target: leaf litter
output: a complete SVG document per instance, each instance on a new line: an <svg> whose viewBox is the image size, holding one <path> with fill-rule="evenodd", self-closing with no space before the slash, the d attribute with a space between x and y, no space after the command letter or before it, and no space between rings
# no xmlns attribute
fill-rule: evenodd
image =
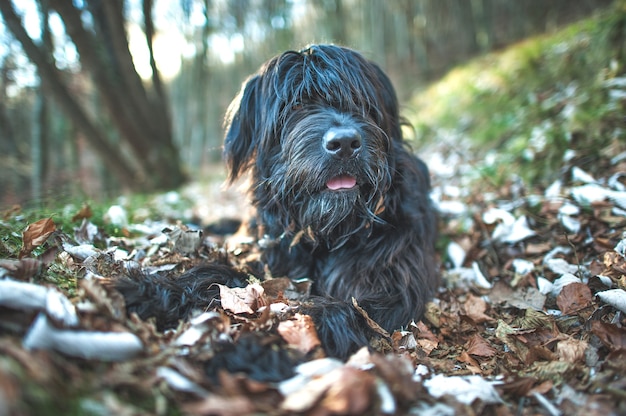
<svg viewBox="0 0 626 416"><path fill-rule="evenodd" d="M259 268L259 246L245 238L226 244L221 236L173 221L149 219L136 223L122 205L111 206L105 216L124 231L113 237L91 222L92 211L86 205L76 211L74 233L63 233L49 217L25 227L20 251L0 260L0 414L32 413L43 406L83 414L103 413L220 415L241 414L433 414L563 415L567 414L616 415L626 413L626 227L624 159L615 159L604 177L596 178L575 165L566 177L543 190L507 187L488 193L458 192L448 175L440 179L434 171L434 199L441 212L442 254L442 287L421 321L382 336L344 362L325 357L310 317L299 312L298 305L307 295L309 282L294 282ZM206 260L225 261L250 273L250 284L243 288L216 287L220 299L171 331L159 332L152 322L125 315L123 300L110 285L112 279L136 269L175 276ZM64 290L48 278L54 268L76 278L75 291Z"/></svg>

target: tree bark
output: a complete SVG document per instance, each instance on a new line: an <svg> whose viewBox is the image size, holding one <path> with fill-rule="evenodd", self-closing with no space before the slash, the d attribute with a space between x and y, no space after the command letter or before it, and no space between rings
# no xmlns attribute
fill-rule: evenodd
<svg viewBox="0 0 626 416"><path fill-rule="evenodd" d="M102 158L107 167L119 178L122 183L128 182L128 178L135 178L139 176L137 170L123 158L119 157L118 150L109 144L108 139L103 135L101 130L91 121L81 106L71 95L62 78L62 74L48 58L48 55L36 46L25 30L10 1L0 1L0 10L9 29L21 44L24 51L29 58L37 67L43 86L57 102L60 107L85 135L85 137Z"/></svg>
<svg viewBox="0 0 626 416"><path fill-rule="evenodd" d="M34 107L34 112L31 151L31 160L32 164L31 175L31 193L34 201L40 201L42 197L43 185L48 168L49 155L48 153L49 131L48 127L49 123L49 111L47 98L43 93L40 86L38 95ZM53 48L52 38L49 25L49 18L50 8L47 0L41 0L39 6L39 10L41 25L41 47L50 52Z"/></svg>
<svg viewBox="0 0 626 416"><path fill-rule="evenodd" d="M143 176L147 176L151 169L149 161L145 156L150 154L150 147L149 135L145 135L139 124L140 120L133 105L132 100L136 93L115 68L112 64L118 57L112 57L107 53L105 42L115 42L107 29L99 29L106 36L103 42L97 42L96 37L98 32L94 35L83 27L80 13L69 0L51 0L51 6L55 9L62 19L68 34L74 43L80 56L81 63L90 73L103 100L105 108L118 129L122 137L126 138L134 153L142 156L137 160L143 172ZM101 23L96 21L96 25Z"/></svg>
<svg viewBox="0 0 626 416"><path fill-rule="evenodd" d="M171 124L165 92L154 63L153 68L154 95L150 97L136 71L128 46L123 13L123 0L86 0L86 4L93 19L93 26L88 27L81 15L87 10L78 10L71 0L49 0L51 6L63 20L66 31L79 52L82 69L90 74L103 105L104 112L119 137L132 150L132 164L122 153L122 147L111 144L106 130L92 122L78 103L78 98L70 94L53 62L45 58L45 49L37 47L26 33L10 2L2 2L2 12L12 23L11 30L22 44L27 55L40 70L41 78L62 105L68 115L94 147L107 166L112 168L122 183L134 189L150 190L174 188L182 184L186 178L181 168L178 152L173 142ZM145 3L146 17L150 39L154 31L151 14L151 0Z"/></svg>
<svg viewBox="0 0 626 416"><path fill-rule="evenodd" d="M479 49L478 45L473 11L472 2L467 0L457 0L457 13L455 17L459 24L460 32L459 34L464 37L465 42L465 57L473 56L477 53Z"/></svg>
<svg viewBox="0 0 626 416"><path fill-rule="evenodd" d="M167 96L165 92L165 88L161 79L159 71L155 60L153 43L155 32L154 24L152 16L153 0L145 0L142 2L144 19L144 28L150 59L150 64L152 72L152 82L156 95L161 102L167 102ZM169 120L169 114L163 114L168 116L167 119Z"/></svg>

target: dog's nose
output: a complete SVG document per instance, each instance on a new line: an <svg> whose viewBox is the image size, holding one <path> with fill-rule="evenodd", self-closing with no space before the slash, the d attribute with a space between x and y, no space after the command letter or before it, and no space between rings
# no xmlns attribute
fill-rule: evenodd
<svg viewBox="0 0 626 416"><path fill-rule="evenodd" d="M356 129L347 127L332 127L323 135L323 144L325 150L336 158L343 159L347 159L356 155L361 150L361 137Z"/></svg>

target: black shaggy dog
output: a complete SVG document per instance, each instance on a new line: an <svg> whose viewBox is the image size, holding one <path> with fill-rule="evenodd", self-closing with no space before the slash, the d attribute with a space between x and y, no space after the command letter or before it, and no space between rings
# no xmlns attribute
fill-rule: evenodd
<svg viewBox="0 0 626 416"><path fill-rule="evenodd" d="M273 275L312 279L312 296L302 309L313 318L326 353L344 358L359 347L368 344L372 331L362 314L353 305L352 298L381 326L390 331L406 325L423 314L425 304L434 293L438 282L434 249L437 222L429 198L429 175L426 165L409 151L403 141L397 98L390 81L380 68L353 50L331 45L315 45L301 51L288 51L270 60L246 82L227 113L224 153L231 181L250 173L252 201L256 209L255 230L264 249L264 260ZM208 284L216 282L242 286L246 277L220 266L205 266L174 280L137 284L127 281L118 284L130 311L138 312L142 317L156 316L165 325L174 325L177 319L186 317L194 308L207 306L219 293Z"/></svg>

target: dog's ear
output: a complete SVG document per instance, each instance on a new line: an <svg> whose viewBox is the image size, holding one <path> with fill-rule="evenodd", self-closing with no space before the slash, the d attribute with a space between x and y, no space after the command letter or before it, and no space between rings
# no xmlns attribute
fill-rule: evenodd
<svg viewBox="0 0 626 416"><path fill-rule="evenodd" d="M257 125L260 121L256 119L259 117L257 105L259 90L261 81L259 75L255 75L245 82L240 92L230 105L227 112L225 122L226 133L224 143L223 157L226 163L228 170L228 179L232 182L235 180L249 168L254 156L258 142Z"/></svg>

